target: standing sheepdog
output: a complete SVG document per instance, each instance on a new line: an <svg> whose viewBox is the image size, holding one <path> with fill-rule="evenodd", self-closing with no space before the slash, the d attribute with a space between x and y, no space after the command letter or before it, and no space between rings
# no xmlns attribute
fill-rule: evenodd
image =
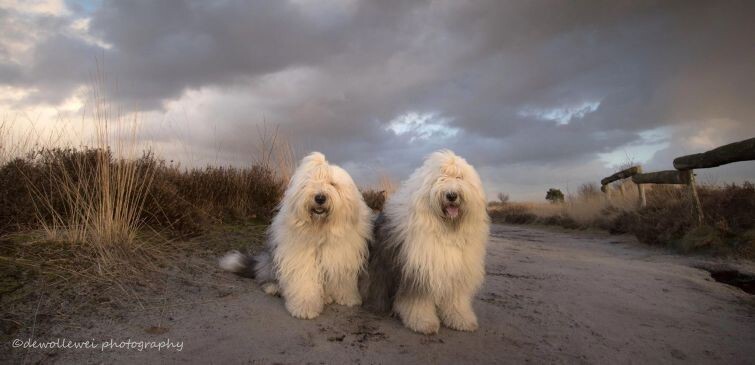
<svg viewBox="0 0 755 365"><path fill-rule="evenodd" d="M304 158L294 174L284 194L283 199L269 229L266 249L259 255L252 257L246 256L236 251L228 254L220 260L220 267L226 270L255 278L266 293L273 295L280 293L284 299L287 310L296 318L309 319L317 317L323 310L324 305L334 302L351 307L362 303L358 288L358 277L363 268L368 251L367 242L371 239L372 223L372 213L349 174L338 166L329 164L324 155L318 152L313 152Z"/></svg>
<svg viewBox="0 0 755 365"><path fill-rule="evenodd" d="M401 319L405 326L417 332L428 334L437 333L441 323L450 328L463 331L474 331L479 327L472 305L472 299L484 280L484 257L490 222L487 214L485 194L478 173L463 159L447 149L430 154L422 166L413 173L387 201L383 212L376 221L374 241L370 245L370 257L367 274L362 276L360 285L365 297L365 306L372 310L384 312L392 309Z"/></svg>

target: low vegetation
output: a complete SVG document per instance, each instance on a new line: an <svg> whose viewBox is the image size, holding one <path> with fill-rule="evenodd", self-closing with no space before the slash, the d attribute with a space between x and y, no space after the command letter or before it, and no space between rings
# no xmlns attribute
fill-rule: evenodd
<svg viewBox="0 0 755 365"><path fill-rule="evenodd" d="M208 228L210 223L220 223L242 219L268 220L283 191L284 181L266 166L254 165L245 169L229 167L211 167L188 169L168 164L148 153L135 160L115 159L110 151L99 149L45 149L31 153L26 158L17 158L0 167L0 232L7 233L42 228L53 239L83 242L107 241L129 243L140 229L151 229L173 237L197 234ZM113 231L109 235L100 237L95 234Z"/></svg>
<svg viewBox="0 0 755 365"><path fill-rule="evenodd" d="M502 223L554 225L570 229L601 229L617 234L627 233L635 235L641 242L672 247L683 252L706 252L715 254L734 255L755 258L755 186L749 182L739 185L734 184L722 186L697 186L705 217L703 226L697 225L686 187L670 185L646 186L647 204L645 208L638 208L638 192L633 182L616 183L609 192L610 200L594 184L585 184L574 194L567 195L562 203L537 203L495 202L490 204L489 211L493 221Z"/></svg>

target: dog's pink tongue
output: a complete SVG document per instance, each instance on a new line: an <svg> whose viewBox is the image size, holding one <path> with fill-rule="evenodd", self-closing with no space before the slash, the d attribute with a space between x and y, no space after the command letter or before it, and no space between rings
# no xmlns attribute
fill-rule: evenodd
<svg viewBox="0 0 755 365"><path fill-rule="evenodd" d="M455 206L448 206L446 209L446 213L448 217L452 218L456 218L457 217L459 212L459 208Z"/></svg>

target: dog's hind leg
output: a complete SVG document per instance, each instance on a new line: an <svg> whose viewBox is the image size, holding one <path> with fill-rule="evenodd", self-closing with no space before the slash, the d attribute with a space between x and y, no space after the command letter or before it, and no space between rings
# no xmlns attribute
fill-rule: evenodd
<svg viewBox="0 0 755 365"><path fill-rule="evenodd" d="M279 295L279 287L275 275L272 258L268 251L264 250L254 257L254 268L255 280L261 287L264 292L270 295Z"/></svg>

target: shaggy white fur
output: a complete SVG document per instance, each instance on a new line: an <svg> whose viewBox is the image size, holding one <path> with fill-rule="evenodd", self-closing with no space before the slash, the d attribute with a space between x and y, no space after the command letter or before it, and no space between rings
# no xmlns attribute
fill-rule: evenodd
<svg viewBox="0 0 755 365"><path fill-rule="evenodd" d="M305 319L315 318L322 312L324 305L333 302L343 305L352 306L362 304L358 288L358 276L364 265L367 254L367 241L372 237L372 213L349 174L338 166L329 164L323 154L314 152L304 158L292 178L270 227L267 250L253 258L254 276L267 294L282 294L287 310L295 317ZM239 272L246 266L244 258L230 252L220 263L230 271Z"/></svg>
<svg viewBox="0 0 755 365"><path fill-rule="evenodd" d="M480 179L475 169L462 158L447 149L429 155L421 167L414 172L386 202L381 227L377 227L376 241L371 250L383 250L392 254L376 252L376 260L387 257L383 263L371 261L369 274L392 267L396 267L397 287L393 293L393 309L401 318L405 326L415 331L428 334L437 333L441 323L455 330L472 331L478 328L477 319L472 307L472 299L484 280L484 259L490 224L486 208L486 198ZM370 285L380 286L374 282Z"/></svg>

